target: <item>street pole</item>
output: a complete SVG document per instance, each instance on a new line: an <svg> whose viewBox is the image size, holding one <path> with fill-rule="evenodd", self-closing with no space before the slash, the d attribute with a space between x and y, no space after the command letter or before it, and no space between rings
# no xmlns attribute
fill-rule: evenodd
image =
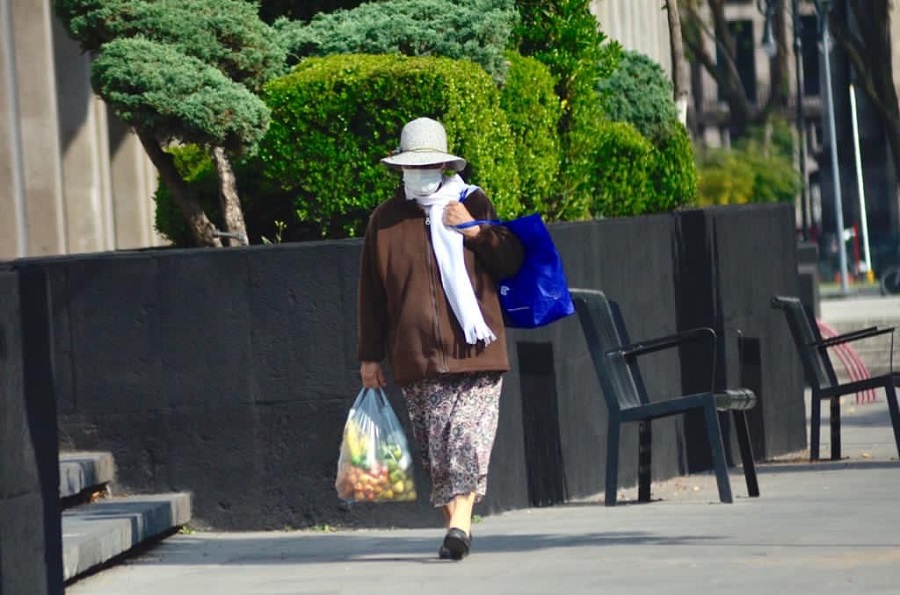
<svg viewBox="0 0 900 595"><path fill-rule="evenodd" d="M826 93L830 146L835 207L836 231L838 246L842 293L847 293L849 288L846 247L844 237L844 224L842 208L842 196L837 145L833 90L831 73L830 58L831 40L827 21L831 0L816 0L816 5L820 22L820 37L822 41L824 60L826 84Z"/></svg>
<svg viewBox="0 0 900 595"><path fill-rule="evenodd" d="M860 225L863 241L864 259L866 278L869 283L874 282L874 272L872 268L867 216L867 210L862 162L861 157L856 92L855 87L851 82L849 89L855 163L857 176L857 185L860 213Z"/></svg>
<svg viewBox="0 0 900 595"><path fill-rule="evenodd" d="M795 72L796 82L796 125L798 137L798 150L801 175L800 197L801 207L801 220L802 240L809 241L809 219L807 193L807 181L808 177L806 155L806 142L804 106L804 76L802 62L802 40L800 34L799 0L792 0L792 17L794 41Z"/></svg>

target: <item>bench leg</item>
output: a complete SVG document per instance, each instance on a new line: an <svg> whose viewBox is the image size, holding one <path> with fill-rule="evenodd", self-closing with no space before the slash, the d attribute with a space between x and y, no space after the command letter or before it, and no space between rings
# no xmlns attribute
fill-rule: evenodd
<svg viewBox="0 0 900 595"><path fill-rule="evenodd" d="M821 414L821 400L818 395L814 392L812 396L811 405L810 434L810 461L818 461L820 457L820 436Z"/></svg>
<svg viewBox="0 0 900 595"><path fill-rule="evenodd" d="M835 397L831 399L830 408L830 421L831 443L831 460L841 460L841 437L840 428L841 422L840 397Z"/></svg>
<svg viewBox="0 0 900 595"><path fill-rule="evenodd" d="M886 400L887 400L890 413L894 436L898 451L898 456L900 456L900 408L898 408L898 403L896 391L893 379L889 379L887 384L885 386Z"/></svg>
<svg viewBox="0 0 900 595"><path fill-rule="evenodd" d="M748 426L744 410L736 410L731 413L733 413L733 419L739 445L742 464L749 495L751 497L759 497L759 490Z"/></svg>
<svg viewBox="0 0 900 595"><path fill-rule="evenodd" d="M718 420L718 416L714 402L711 398L703 407L707 433L710 446L718 487L721 502L726 503L732 503L733 500L725 457L720 425Z"/></svg>
<svg viewBox="0 0 900 595"><path fill-rule="evenodd" d="M619 439L621 423L617 420L610 420L608 431L606 471L605 490L605 506L615 506L617 498L617 484L619 452Z"/></svg>
<svg viewBox="0 0 900 595"><path fill-rule="evenodd" d="M638 502L649 502L651 495L651 488L652 446L652 422L649 420L645 420L639 423L639 450L638 473Z"/></svg>

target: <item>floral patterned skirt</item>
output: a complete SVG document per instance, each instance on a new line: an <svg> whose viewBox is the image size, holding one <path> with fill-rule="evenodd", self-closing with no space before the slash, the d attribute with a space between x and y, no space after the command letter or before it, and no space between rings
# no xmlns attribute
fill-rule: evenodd
<svg viewBox="0 0 900 595"><path fill-rule="evenodd" d="M479 502L485 494L489 461L498 423L499 401L502 385L502 372L482 372L445 375L412 383L402 388L409 414L419 457L426 473L430 476L432 487L431 503L436 507L445 506L456 496L474 492Z"/></svg>

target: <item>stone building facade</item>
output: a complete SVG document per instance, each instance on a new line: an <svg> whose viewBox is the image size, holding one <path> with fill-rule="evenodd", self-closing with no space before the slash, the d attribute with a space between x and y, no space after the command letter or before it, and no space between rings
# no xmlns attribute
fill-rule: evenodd
<svg viewBox="0 0 900 595"><path fill-rule="evenodd" d="M163 243L153 230L153 204L151 197L155 189L156 175L137 140L122 123L111 116L103 104L91 91L89 59L64 32L53 14L51 0L0 0L0 261L20 257L92 252L153 246Z"/></svg>

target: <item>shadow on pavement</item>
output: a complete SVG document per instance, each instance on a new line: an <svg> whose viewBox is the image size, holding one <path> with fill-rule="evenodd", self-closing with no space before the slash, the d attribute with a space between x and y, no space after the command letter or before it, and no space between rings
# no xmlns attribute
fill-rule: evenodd
<svg viewBox="0 0 900 595"><path fill-rule="evenodd" d="M859 460L843 459L835 461L824 459L817 462L768 462L764 465L757 466L757 473L761 475L786 473L807 472L838 471L848 469L889 469L893 468L900 469L900 460Z"/></svg>
<svg viewBox="0 0 900 595"><path fill-rule="evenodd" d="M286 564L319 564L335 562L407 562L423 564L448 563L437 558L437 550L440 544L440 533L427 537L405 537L349 532L339 532L326 535L314 534L259 536L219 540L214 537L182 536L178 540L164 543L158 548L126 563L133 566L214 564L228 566ZM709 536L688 535L676 537L656 535L644 532L598 532L578 534L520 534L479 536L476 528L473 532L473 552L483 555L517 552L545 551L549 549L609 546L667 545L695 544L717 539ZM218 546L227 551L216 552Z"/></svg>

